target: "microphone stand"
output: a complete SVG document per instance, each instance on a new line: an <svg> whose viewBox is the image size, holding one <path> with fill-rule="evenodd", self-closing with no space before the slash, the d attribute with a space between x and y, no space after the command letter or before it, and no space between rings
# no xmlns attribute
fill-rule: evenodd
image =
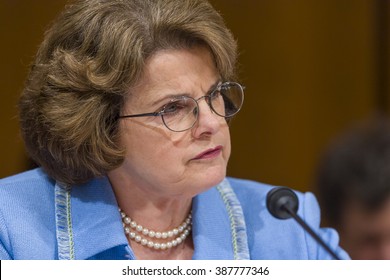
<svg viewBox="0 0 390 280"><path fill-rule="evenodd" d="M319 244L323 246L326 250L334 259L339 260L341 259L330 249L330 248L316 233L312 230L308 224L304 222L305 221L299 217L288 205L287 202L280 206L287 212L304 228Z"/></svg>

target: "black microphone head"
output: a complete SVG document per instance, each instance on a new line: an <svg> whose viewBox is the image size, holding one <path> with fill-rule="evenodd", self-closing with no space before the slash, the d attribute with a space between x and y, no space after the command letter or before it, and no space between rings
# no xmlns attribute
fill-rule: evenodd
<svg viewBox="0 0 390 280"><path fill-rule="evenodd" d="M281 219L288 219L292 217L290 213L285 209L289 209L292 212L297 213L299 204L297 195L290 189L283 187L277 187L269 191L267 195L266 202L268 211L276 218Z"/></svg>

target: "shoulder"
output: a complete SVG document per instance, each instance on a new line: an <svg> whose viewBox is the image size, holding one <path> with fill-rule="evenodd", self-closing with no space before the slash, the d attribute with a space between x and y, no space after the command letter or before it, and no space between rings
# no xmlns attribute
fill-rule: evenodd
<svg viewBox="0 0 390 280"><path fill-rule="evenodd" d="M42 169L39 168L17 174L6 178L0 179L0 201L5 199L9 199L12 197L18 200L22 200L27 199L30 201L36 197L40 197L43 193L52 192L55 184L55 181L49 177Z"/></svg>
<svg viewBox="0 0 390 280"><path fill-rule="evenodd" d="M35 184L37 181L44 182L48 181L47 182L51 181L54 185L54 180L50 179L46 173L40 168L38 168L27 171L14 175L4 178L0 179L0 187L14 185L28 185L32 180Z"/></svg>
<svg viewBox="0 0 390 280"><path fill-rule="evenodd" d="M14 204L22 204L28 205L35 202L37 200L44 201L45 197L52 195L54 192L55 181L50 178L42 169L38 168L8 177L0 180L0 205L8 201L13 201Z"/></svg>
<svg viewBox="0 0 390 280"><path fill-rule="evenodd" d="M55 219L54 214L55 202L54 198L55 188L55 181L48 177L40 168L36 169L5 178L0 180L0 257L4 257L2 251L8 252L9 258L20 258L24 259L31 258L50 258L42 253L37 248L43 249L48 241L55 242ZM52 251L50 257L55 253Z"/></svg>
<svg viewBox="0 0 390 280"><path fill-rule="evenodd" d="M227 177L230 184L238 198L241 202L244 208L248 206L253 209L256 205L260 205L263 207L265 207L266 196L270 190L276 187L281 187L251 180ZM310 192L305 192L305 193L292 189L297 194L299 201L300 206L299 210L301 211L308 210L303 207L310 208L309 213L313 213L318 212L319 214L319 209L317 201L314 195Z"/></svg>
<svg viewBox="0 0 390 280"><path fill-rule="evenodd" d="M253 181L234 178L227 178L240 203L244 215L248 238L248 243L251 253L251 258L256 259L325 259L329 258L313 239L308 236L301 226L294 219L280 220L272 216L267 209L266 202L267 193L276 186ZM324 237L326 242L331 245L334 249L338 249L338 237L336 232L330 229L320 229L320 210L315 196L309 192L302 192L294 190L298 197L299 201L298 215L302 217L314 230Z"/></svg>

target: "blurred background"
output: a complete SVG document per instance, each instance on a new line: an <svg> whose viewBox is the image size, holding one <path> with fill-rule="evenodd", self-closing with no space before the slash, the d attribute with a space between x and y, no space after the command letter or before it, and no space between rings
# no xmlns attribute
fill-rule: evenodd
<svg viewBox="0 0 390 280"><path fill-rule="evenodd" d="M233 147L228 174L232 176L251 179L275 185L284 185L304 191L311 189L316 167L321 154L333 138L355 123L379 113L388 113L390 105L389 48L390 35L389 0L211 0L212 5L221 12L239 44L240 56L240 82L246 86L246 98L243 109L232 122L231 130ZM27 74L28 68L42 39L45 28L65 4L66 0L0 0L0 29L1 35L0 54L1 58L0 69L1 94L0 111L1 130L0 143L0 178L29 169L32 165L25 152L19 133L17 114L17 101Z"/></svg>

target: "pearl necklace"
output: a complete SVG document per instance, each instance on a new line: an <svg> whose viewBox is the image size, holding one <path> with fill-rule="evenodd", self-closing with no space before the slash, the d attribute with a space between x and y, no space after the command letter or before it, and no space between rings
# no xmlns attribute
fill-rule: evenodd
<svg viewBox="0 0 390 280"><path fill-rule="evenodd" d="M146 246L153 249L160 250L164 250L172 248L177 246L183 242L191 232L192 220L192 210L181 225L171 230L163 232L156 231L150 230L144 227L133 220L129 217L120 209L119 209L122 219L125 234L129 236L131 240L134 240L141 245ZM172 238L167 242L163 242L153 241L148 238L161 239L167 240L165 239Z"/></svg>

